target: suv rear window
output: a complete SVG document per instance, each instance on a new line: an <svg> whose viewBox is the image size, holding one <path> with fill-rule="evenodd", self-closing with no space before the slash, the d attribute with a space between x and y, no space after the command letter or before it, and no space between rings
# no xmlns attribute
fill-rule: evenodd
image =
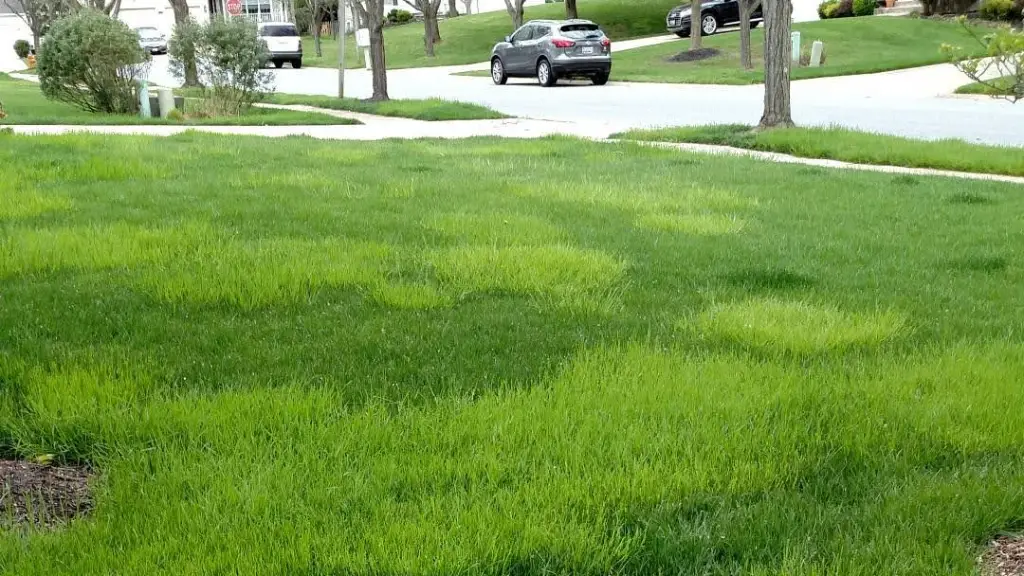
<svg viewBox="0 0 1024 576"><path fill-rule="evenodd" d="M274 25L272 26L266 26L262 28L261 35L267 37L294 37L299 35L295 26L291 25Z"/></svg>
<svg viewBox="0 0 1024 576"><path fill-rule="evenodd" d="M605 35L596 24L569 24L561 27L560 31L563 36L572 39L599 38Z"/></svg>

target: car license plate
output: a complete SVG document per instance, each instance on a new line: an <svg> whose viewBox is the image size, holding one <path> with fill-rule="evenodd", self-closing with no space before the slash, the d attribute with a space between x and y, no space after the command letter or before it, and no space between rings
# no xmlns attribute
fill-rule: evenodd
<svg viewBox="0 0 1024 576"><path fill-rule="evenodd" d="M593 54L594 52L594 47L589 46L586 46L582 47L582 54L586 55Z"/></svg>

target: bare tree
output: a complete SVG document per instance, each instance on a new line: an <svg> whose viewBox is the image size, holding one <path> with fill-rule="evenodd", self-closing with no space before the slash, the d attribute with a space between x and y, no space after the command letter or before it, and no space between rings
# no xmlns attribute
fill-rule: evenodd
<svg viewBox="0 0 1024 576"><path fill-rule="evenodd" d="M457 4L457 0L448 0L448 6L447 17L451 18L454 17L458 17L459 15Z"/></svg>
<svg viewBox="0 0 1024 576"><path fill-rule="evenodd" d="M462 0L464 7L464 13L467 14L471 14L472 12L472 5L474 0Z"/></svg>
<svg viewBox="0 0 1024 576"><path fill-rule="evenodd" d="M574 19L578 18L577 0L564 0L566 13L566 19Z"/></svg>
<svg viewBox="0 0 1024 576"><path fill-rule="evenodd" d="M764 0L764 20L765 24L764 45L765 92L763 114L759 124L759 129L793 126L791 110L790 87L791 48L790 29L792 10L791 0Z"/></svg>
<svg viewBox="0 0 1024 576"><path fill-rule="evenodd" d="M324 16L329 8L323 0L302 0L302 5L309 21L301 23L308 25L314 41L314 48L317 57L322 57L322 53L321 30Z"/></svg>
<svg viewBox="0 0 1024 576"><path fill-rule="evenodd" d="M372 93L371 100L380 101L389 99L387 88L387 77L383 31L383 18L384 0L353 0L353 6L360 20L369 31L370 41L370 60L372 71Z"/></svg>
<svg viewBox="0 0 1024 576"><path fill-rule="evenodd" d="M523 25L524 15L524 0L504 0L508 14L510 15L513 25L513 29L518 29Z"/></svg>
<svg viewBox="0 0 1024 576"><path fill-rule="evenodd" d="M702 11L702 4L701 0L692 0L691 5L690 31L691 41L691 50L697 50L701 48L701 40L703 23L701 11Z"/></svg>
<svg viewBox="0 0 1024 576"><path fill-rule="evenodd" d="M82 7L92 8L103 12L113 18L118 16L121 6L121 0L79 0Z"/></svg>
<svg viewBox="0 0 1024 576"><path fill-rule="evenodd" d="M46 32L50 24L58 18L68 12L69 7L60 0L0 0L7 6L9 10L25 23L32 35L34 49L38 52L41 38Z"/></svg>
<svg viewBox="0 0 1024 576"><path fill-rule="evenodd" d="M761 4L761 0L739 0L740 32L740 57L742 67L746 70L750 70L753 68L751 50L751 18L754 12Z"/></svg>
<svg viewBox="0 0 1024 576"><path fill-rule="evenodd" d="M403 0L406 4L422 13L424 21L424 42L425 54L430 57L435 56L434 45L441 41L438 22L438 16L441 0Z"/></svg>

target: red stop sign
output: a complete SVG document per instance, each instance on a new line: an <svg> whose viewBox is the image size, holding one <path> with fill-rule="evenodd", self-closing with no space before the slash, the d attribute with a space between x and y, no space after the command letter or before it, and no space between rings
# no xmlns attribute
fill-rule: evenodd
<svg viewBox="0 0 1024 576"><path fill-rule="evenodd" d="M241 0L227 0L226 7L229 14L234 16L240 14L242 10Z"/></svg>

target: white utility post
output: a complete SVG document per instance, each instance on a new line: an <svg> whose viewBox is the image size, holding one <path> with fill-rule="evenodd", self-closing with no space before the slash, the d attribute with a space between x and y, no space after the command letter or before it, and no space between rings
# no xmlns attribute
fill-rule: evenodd
<svg viewBox="0 0 1024 576"><path fill-rule="evenodd" d="M338 98L344 98L345 55L346 33L346 22L347 18L344 1L339 4L339 29L338 33L339 51L338 86Z"/></svg>
<svg viewBox="0 0 1024 576"><path fill-rule="evenodd" d="M793 62L800 62L801 46L801 35L800 31L794 31L791 33L792 49L792 53L791 57Z"/></svg>
<svg viewBox="0 0 1024 576"><path fill-rule="evenodd" d="M356 30L356 42L357 48L362 48L364 57L365 67L366 70L371 70L370 53L370 39L369 30L365 27L360 29Z"/></svg>

